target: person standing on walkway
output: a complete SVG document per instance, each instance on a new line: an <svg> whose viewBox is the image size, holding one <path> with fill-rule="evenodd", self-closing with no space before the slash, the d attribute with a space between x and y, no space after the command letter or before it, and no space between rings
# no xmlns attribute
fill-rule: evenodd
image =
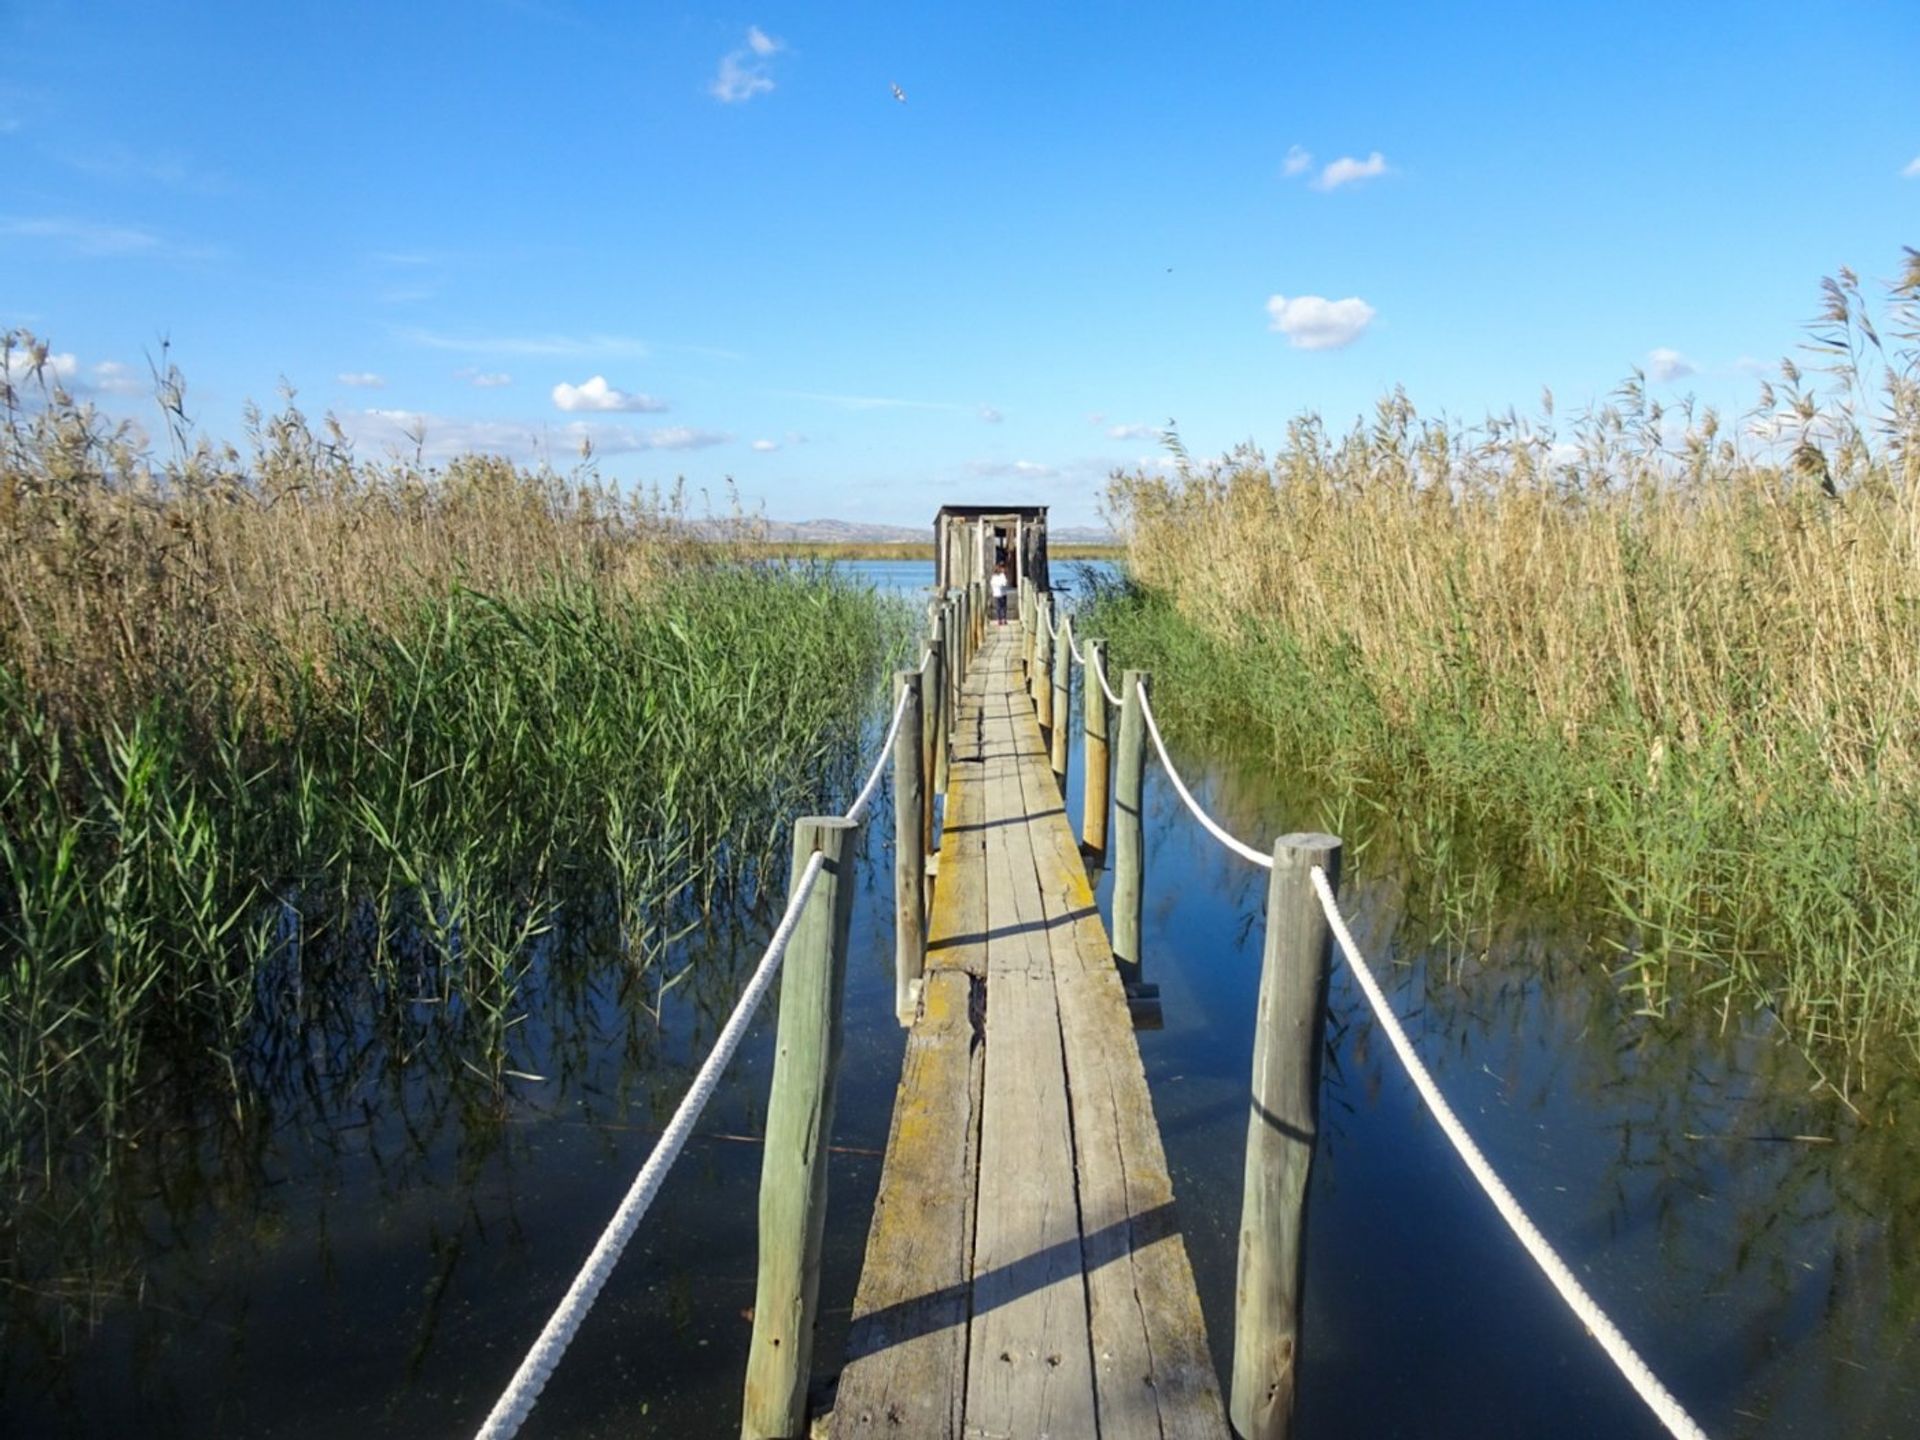
<svg viewBox="0 0 1920 1440"><path fill-rule="evenodd" d="M1010 583L1004 562L997 565L990 579L990 589L995 611L996 625L1004 626L1006 621L1007 595Z"/></svg>

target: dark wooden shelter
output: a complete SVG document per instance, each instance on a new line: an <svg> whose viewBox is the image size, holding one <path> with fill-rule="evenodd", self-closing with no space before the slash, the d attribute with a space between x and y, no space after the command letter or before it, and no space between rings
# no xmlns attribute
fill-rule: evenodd
<svg viewBox="0 0 1920 1440"><path fill-rule="evenodd" d="M1022 580L1030 579L1038 590L1048 591L1047 506L946 505L939 510L934 523L935 537L936 589L964 588L974 581L987 579L999 563L1005 563L1016 592Z"/></svg>

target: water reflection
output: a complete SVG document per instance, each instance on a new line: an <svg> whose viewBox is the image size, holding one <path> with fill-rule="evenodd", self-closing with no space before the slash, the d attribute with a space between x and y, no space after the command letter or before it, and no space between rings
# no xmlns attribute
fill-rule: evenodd
<svg viewBox="0 0 1920 1440"><path fill-rule="evenodd" d="M511 1066L532 1079L475 1072L437 1044L430 1010L382 1029L333 1015L323 986L262 1034L254 1101L231 1116L184 1113L115 1185L16 1216L19 1256L5 1288L0 1434L462 1433L476 1425L618 1202L722 1023L770 925L770 906L749 894L637 978L619 962L607 915L575 901L531 955ZM1466 864L1438 888L1384 838L1247 763L1182 753L1206 805L1239 835L1325 827L1350 837L1346 903L1422 1053L1483 1148L1604 1305L1715 1436L1906 1436L1916 1431L1914 1344L1920 1319L1920 1167L1910 1126L1855 1123L1760 1016L1637 1017L1609 977L1611 956L1562 915L1503 904L1497 880ZM1312 1187L1299 1433L1304 1436L1653 1435L1654 1424L1503 1229L1424 1113L1343 970L1334 977L1321 1152ZM769 1006L537 1411L528 1435L733 1436L753 1298L755 1202L773 1015ZM1214 846L1150 770L1146 979L1161 986L1164 1029L1139 1035L1217 1359L1227 1360L1264 876ZM892 1010L889 818L876 813L858 890L817 1356L829 1371L842 1351L903 1044ZM1067 813L1081 814L1077 752Z"/></svg>
<svg viewBox="0 0 1920 1440"><path fill-rule="evenodd" d="M1714 1435L1912 1435L1920 1412L1909 1355L1918 1334L1920 1175L1911 1127L1858 1125L1766 1016L1704 1014L1665 1020L1634 1014L1608 972L1612 953L1551 912L1497 914L1478 902L1500 891L1493 879L1460 866L1466 905L1440 897L1379 839L1242 762L1188 756L1204 803L1237 833L1255 837L1324 826L1358 836L1344 897L1360 941L1441 1086L1516 1194L1658 1371ZM1662 1433L1518 1248L1436 1131L1342 966L1334 978L1321 1150L1311 1193L1299 1422L1304 1436ZM1265 878L1206 839L1157 776L1149 782L1148 976L1162 983L1166 1029L1140 1037L1219 1361L1229 1357L1238 1198Z"/></svg>

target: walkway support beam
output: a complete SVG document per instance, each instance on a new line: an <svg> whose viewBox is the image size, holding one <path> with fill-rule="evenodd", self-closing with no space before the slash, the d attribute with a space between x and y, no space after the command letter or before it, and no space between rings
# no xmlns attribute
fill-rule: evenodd
<svg viewBox="0 0 1920 1440"><path fill-rule="evenodd" d="M1239 1250L1230 1419L1242 1440L1289 1440L1297 1378L1307 1192L1317 1133L1318 1096L1331 948L1331 930L1309 876L1315 865L1324 869L1331 885L1338 886L1342 843L1326 834L1289 834L1274 841L1262 972L1257 1010Z"/></svg>
<svg viewBox="0 0 1920 1440"><path fill-rule="evenodd" d="M800 916L784 964L759 1199L759 1258L753 1329L744 1396L741 1433L743 1440L788 1440L807 1431L806 1402L817 1307L819 1264L826 1206L827 1164L842 1043L842 1002L859 824L837 817L808 817L795 821L789 895L817 849L825 863Z"/></svg>

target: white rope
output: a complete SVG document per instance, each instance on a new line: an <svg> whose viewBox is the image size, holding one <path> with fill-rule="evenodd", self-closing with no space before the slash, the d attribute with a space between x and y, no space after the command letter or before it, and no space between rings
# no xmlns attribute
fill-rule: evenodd
<svg viewBox="0 0 1920 1440"><path fill-rule="evenodd" d="M844 818L855 823L863 821L872 800L878 788L892 754L893 747L906 709L909 692L904 687L892 717L892 721L869 776Z"/></svg>
<svg viewBox="0 0 1920 1440"><path fill-rule="evenodd" d="M1684 1440L1706 1440L1705 1432L1662 1384L1545 1239L1482 1154L1441 1093L1404 1032L1347 927L1324 871L1316 865L1309 874L1329 923L1377 1017L1420 1094L1443 1131L1503 1219L1575 1313L1671 1434Z"/></svg>
<svg viewBox="0 0 1920 1440"><path fill-rule="evenodd" d="M1322 868L1315 866L1310 877L1330 925L1362 989L1417 1090L1476 1181L1493 1202L1499 1214L1613 1362L1672 1435L1684 1440L1706 1440L1705 1433L1657 1378L1528 1217L1457 1118L1411 1044L1350 933ZM1269 870L1274 860L1231 836L1200 808L1172 765L1150 705L1145 686L1139 688L1142 713L1167 776L1195 818L1230 850Z"/></svg>
<svg viewBox="0 0 1920 1440"><path fill-rule="evenodd" d="M524 1422L677 1158L772 982L826 858L817 850L807 863L762 958L733 1013L670 1122L570 1287L478 1432L476 1440L509 1440Z"/></svg>
<svg viewBox="0 0 1920 1440"><path fill-rule="evenodd" d="M824 855L816 851L808 862L760 962L714 1046L670 1122L581 1269L479 1431L476 1440L509 1440L521 1427L677 1158L779 969L787 946L824 863ZM903 689L874 767L844 818L856 824L863 821L883 776L907 708L908 691Z"/></svg>
<svg viewBox="0 0 1920 1440"><path fill-rule="evenodd" d="M1174 768L1153 714L1145 685L1139 685L1137 689L1148 732L1153 741L1164 769L1176 791L1197 820L1222 844L1248 860L1269 869L1273 867L1272 857L1240 841L1219 825L1201 808Z"/></svg>

